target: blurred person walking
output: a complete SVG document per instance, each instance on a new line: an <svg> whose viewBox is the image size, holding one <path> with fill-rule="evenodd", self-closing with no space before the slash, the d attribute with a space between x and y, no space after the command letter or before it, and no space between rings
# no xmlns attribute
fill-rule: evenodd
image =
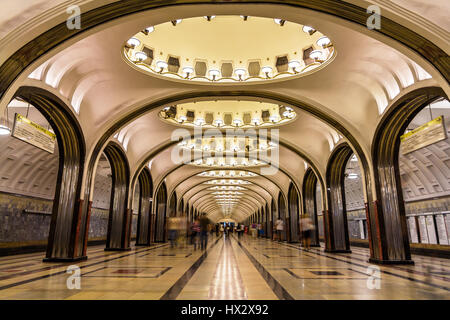
<svg viewBox="0 0 450 320"><path fill-rule="evenodd" d="M282 240L282 236L284 228L284 221L282 219L278 218L276 221L276 229L277 239L280 243Z"/></svg>
<svg viewBox="0 0 450 320"><path fill-rule="evenodd" d="M168 233L168 238L170 241L170 247L173 248L176 246L177 234L177 230L178 228L177 223L177 219L174 217L170 217L169 216L167 225Z"/></svg>
<svg viewBox="0 0 450 320"><path fill-rule="evenodd" d="M192 223L191 228L191 236L190 234L191 244L195 245L194 246L194 250L196 250L199 242L200 232L200 224L199 219L197 219Z"/></svg>
<svg viewBox="0 0 450 320"><path fill-rule="evenodd" d="M310 244L313 230L315 229L314 224L313 224L311 219L308 214L305 214L300 220L300 229L302 232L302 239L303 245L306 250L310 250Z"/></svg>
<svg viewBox="0 0 450 320"><path fill-rule="evenodd" d="M206 217L206 214L203 214L200 218L199 222L200 226L200 236L201 248L202 250L206 250L207 246L208 234L208 225L210 224L210 220Z"/></svg>

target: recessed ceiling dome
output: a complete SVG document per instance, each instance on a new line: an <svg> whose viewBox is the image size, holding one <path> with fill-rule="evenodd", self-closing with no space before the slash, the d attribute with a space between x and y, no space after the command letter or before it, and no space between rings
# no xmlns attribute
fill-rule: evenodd
<svg viewBox="0 0 450 320"><path fill-rule="evenodd" d="M335 51L330 39L312 27L279 19L239 16L209 16L176 20L149 27L130 38L124 46L124 53L128 61L134 66L156 76L183 81L230 84L277 80L305 75L326 65L334 55Z"/></svg>
<svg viewBox="0 0 450 320"><path fill-rule="evenodd" d="M220 100L218 101L204 101L192 103L186 103L173 106L164 107L159 113L161 119L172 124L184 126L188 127L199 126L206 128L260 128L283 125L295 119L297 114L290 106L282 106L274 104L249 101L242 101Z"/></svg>

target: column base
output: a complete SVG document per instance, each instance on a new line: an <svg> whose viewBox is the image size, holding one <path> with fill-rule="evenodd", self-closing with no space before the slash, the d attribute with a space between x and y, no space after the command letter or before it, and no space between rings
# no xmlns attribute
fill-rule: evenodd
<svg viewBox="0 0 450 320"><path fill-rule="evenodd" d="M412 260L381 260L373 258L369 258L368 262L370 263L386 265L392 265L396 264L405 265L414 265L414 261Z"/></svg>
<svg viewBox="0 0 450 320"><path fill-rule="evenodd" d="M44 257L43 262L74 262L87 260L87 256L80 256L82 257L70 258L45 258Z"/></svg>
<svg viewBox="0 0 450 320"><path fill-rule="evenodd" d="M131 247L127 247L129 248L105 248L104 251L131 251Z"/></svg>
<svg viewBox="0 0 450 320"><path fill-rule="evenodd" d="M333 250L325 249L324 252L331 253L352 253L352 251L350 250Z"/></svg>

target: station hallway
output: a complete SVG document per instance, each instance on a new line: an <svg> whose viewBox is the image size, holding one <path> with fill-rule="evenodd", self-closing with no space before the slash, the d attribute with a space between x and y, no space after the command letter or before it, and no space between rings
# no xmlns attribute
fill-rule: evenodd
<svg viewBox="0 0 450 320"><path fill-rule="evenodd" d="M450 0L150 0L2 0L0 14L0 299L141 300L183 300L224 301L235 300L449 300L450 282ZM207 251L193 245L203 243L209 234ZM218 237L231 231L231 237Z"/></svg>
<svg viewBox="0 0 450 320"><path fill-rule="evenodd" d="M368 250L355 248L351 254L334 255L325 253L317 247L306 251L299 246L246 236L240 241L233 234L229 238L212 236L207 251L193 250L192 246L171 249L168 244L155 245L148 248L134 248L129 252L104 252L102 248L93 247L88 250L89 261L77 263L81 270L81 290L69 290L65 284L69 276L66 272L67 264L50 265L42 262L42 254L30 254L0 259L0 299L144 299L219 300L336 299L449 299L450 262L444 259L415 256L415 266L380 266L380 288L368 289Z"/></svg>

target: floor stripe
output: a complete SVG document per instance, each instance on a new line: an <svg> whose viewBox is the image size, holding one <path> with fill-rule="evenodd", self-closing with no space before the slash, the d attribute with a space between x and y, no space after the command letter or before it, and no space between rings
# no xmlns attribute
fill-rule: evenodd
<svg viewBox="0 0 450 320"><path fill-rule="evenodd" d="M259 272L269 286L275 294L280 300L295 300L280 283L266 270L262 264L258 262L250 252L241 244L240 240L236 240L239 246L247 256Z"/></svg>
<svg viewBox="0 0 450 320"><path fill-rule="evenodd" d="M242 276L241 276L231 243L230 239L228 236L224 238L224 245L219 256L218 263L212 280L210 286L209 299L216 300L247 300L247 295L243 283Z"/></svg>
<svg viewBox="0 0 450 320"><path fill-rule="evenodd" d="M196 261L175 283L165 294L161 296L160 300L175 300L187 283L192 277L206 258L209 251L217 244L221 237L219 237Z"/></svg>

